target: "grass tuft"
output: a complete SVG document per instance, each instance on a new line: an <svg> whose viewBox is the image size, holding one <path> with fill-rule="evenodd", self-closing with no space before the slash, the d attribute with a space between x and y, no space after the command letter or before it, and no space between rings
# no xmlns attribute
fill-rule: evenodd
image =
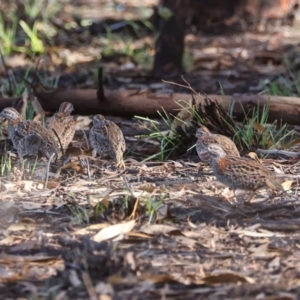
<svg viewBox="0 0 300 300"><path fill-rule="evenodd" d="M25 0L17 5L13 1L7 4L7 8L8 14L4 14L0 13L0 50L5 55L9 55L15 52L25 53L30 56L37 54L41 54L45 53L44 39L52 43L51 37L56 33L56 28L50 23L49 19L60 10L61 5L58 1L36 0ZM23 19L19 20L19 15Z"/></svg>
<svg viewBox="0 0 300 300"><path fill-rule="evenodd" d="M248 150L254 150L258 148L267 149L280 149L285 146L287 140L292 140L293 136L293 131L288 130L287 124L278 124L277 120L270 124L268 123L269 105L264 106L260 113L259 104L258 106L251 111L247 113L244 110L245 118L242 123L237 125L238 129L235 138L241 140ZM248 116L251 114L251 117Z"/></svg>
<svg viewBox="0 0 300 300"><path fill-rule="evenodd" d="M38 23L36 22L34 23L32 29L25 21L21 20L20 21L19 23L23 30L25 32L29 39L27 40L30 46L30 49L31 53L36 54L41 54L45 53L45 49L43 43L43 41L39 38L38 34L37 25ZM24 52L27 52L27 48L28 47L24 48Z"/></svg>
<svg viewBox="0 0 300 300"><path fill-rule="evenodd" d="M160 123L147 117L135 116L135 118L140 120L150 122L150 128L142 125L142 126L150 131L149 137L158 140L160 143L160 151L154 155L150 156L143 160L144 162L150 160L157 159L160 161L164 161L168 159L180 146L181 136L177 132L172 129L172 123L170 115L165 112L163 114L159 113L164 123L167 127L166 131L161 131L157 125Z"/></svg>

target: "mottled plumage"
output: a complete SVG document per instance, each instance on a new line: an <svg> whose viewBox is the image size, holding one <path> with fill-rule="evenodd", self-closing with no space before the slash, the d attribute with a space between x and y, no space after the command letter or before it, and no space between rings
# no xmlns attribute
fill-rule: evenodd
<svg viewBox="0 0 300 300"><path fill-rule="evenodd" d="M54 135L45 128L39 123L34 121L24 120L14 108L10 107L2 110L0 116L8 120L8 128L11 140L14 146L17 150L19 157L22 158L27 155L36 155L40 152L49 159L53 153L57 154L59 150Z"/></svg>
<svg viewBox="0 0 300 300"><path fill-rule="evenodd" d="M46 124L46 128L50 131L55 131L58 137L63 148L66 149L73 139L75 132L76 123L71 114L74 109L72 104L68 102L63 102L60 106L59 111L57 112L51 117L47 120ZM55 134L56 140L57 138Z"/></svg>
<svg viewBox="0 0 300 300"><path fill-rule="evenodd" d="M280 183L277 180L275 174L270 171L266 167L252 159L238 157L230 155L227 155L220 145L216 144L210 144L207 148L207 152L210 156L212 160L211 163L212 169L214 174L219 181L235 190L236 189L241 189L248 190L252 191L252 195L258 189L264 187L268 187L273 190L277 190L282 191L284 190Z"/></svg>
<svg viewBox="0 0 300 300"><path fill-rule="evenodd" d="M93 125L89 133L89 140L91 145L97 153L101 154L104 153L108 153L112 159L116 162L118 167L120 166L125 167L123 159L123 154L126 148L125 140L123 134L121 130L114 122L107 120L101 115L98 114L93 117Z"/></svg>
<svg viewBox="0 0 300 300"><path fill-rule="evenodd" d="M205 151L204 151L207 147L208 145L212 144L212 143L221 145L222 149L226 152L224 153L235 156L240 156L239 152L235 144L227 137L222 135L216 134L211 133L205 126L203 126L197 130L196 134L197 140L196 147L197 153L201 161L206 163L210 163L211 159L209 154Z"/></svg>

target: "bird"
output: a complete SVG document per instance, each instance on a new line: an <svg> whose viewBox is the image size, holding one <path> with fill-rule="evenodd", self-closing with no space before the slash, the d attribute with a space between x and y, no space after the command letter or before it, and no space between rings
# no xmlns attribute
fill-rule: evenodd
<svg viewBox="0 0 300 300"><path fill-rule="evenodd" d="M221 145L226 154L228 154L239 157L240 155L238 150L234 142L227 137L222 135L216 134L211 133L206 126L202 126L201 127L197 129L195 136L197 137L197 141L196 146L197 153L201 161L206 163L210 163L211 159L210 155L205 151L204 151L207 147L208 145L212 144L212 143Z"/></svg>
<svg viewBox="0 0 300 300"><path fill-rule="evenodd" d="M20 158L22 158L27 155L36 155L40 152L49 159L53 153L57 155L59 151L58 145L56 141L53 133L49 131L39 123L34 121L26 120L22 118L18 111L11 107L7 107L0 112L0 117L4 118L8 120L8 131L12 142L14 147L17 151Z"/></svg>
<svg viewBox="0 0 300 300"><path fill-rule="evenodd" d="M211 158L211 166L214 174L219 181L228 186L234 190L239 189L251 191L250 197L246 202L250 202L253 197L256 190L264 187L268 187L273 190L284 191L284 189L281 184L277 181L275 173L273 173L263 165L252 159L225 154L226 153L219 144L213 144L208 145L206 150Z"/></svg>
<svg viewBox="0 0 300 300"><path fill-rule="evenodd" d="M89 133L89 140L91 145L95 152L100 154L104 153L108 153L112 159L116 162L116 166L119 167L125 168L125 166L123 158L123 154L126 149L126 145L124 137L122 132L120 128L113 122L104 118L104 116L98 114L93 117L93 125Z"/></svg>
<svg viewBox="0 0 300 300"><path fill-rule="evenodd" d="M66 149L73 139L75 132L76 123L74 119L71 115L71 114L74 109L73 105L68 102L64 102L60 105L58 113L57 111L52 117L50 117L46 122L46 128L51 131L55 131L56 135L55 136L57 141L59 139L58 143L60 142L61 145L63 149Z"/></svg>

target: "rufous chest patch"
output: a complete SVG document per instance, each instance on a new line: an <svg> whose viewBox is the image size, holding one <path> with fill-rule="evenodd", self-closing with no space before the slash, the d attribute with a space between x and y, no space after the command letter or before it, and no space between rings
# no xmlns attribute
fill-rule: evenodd
<svg viewBox="0 0 300 300"><path fill-rule="evenodd" d="M218 168L221 173L224 172L225 172L226 168L227 168L227 164L228 164L225 158L220 158L219 160L218 158L217 164Z"/></svg>

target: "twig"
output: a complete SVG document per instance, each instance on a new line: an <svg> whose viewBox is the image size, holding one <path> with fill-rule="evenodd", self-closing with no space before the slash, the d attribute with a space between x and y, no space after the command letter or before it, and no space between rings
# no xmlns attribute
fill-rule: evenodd
<svg viewBox="0 0 300 300"><path fill-rule="evenodd" d="M284 220L278 221L280 220L273 221L269 221L259 220L258 223L260 223L262 229L272 230L279 231L288 231L286 232L295 231L299 231L300 227L300 223L294 220Z"/></svg>
<svg viewBox="0 0 300 300"><path fill-rule="evenodd" d="M192 91L197 95L199 94L191 87L191 86L189 82L185 79L183 75L181 77L183 81L187 84L188 88Z"/></svg>
<svg viewBox="0 0 300 300"><path fill-rule="evenodd" d="M81 130L83 134L84 138L84 139L88 150L90 147L89 140L88 140L86 132L83 130Z"/></svg>
<svg viewBox="0 0 300 300"><path fill-rule="evenodd" d="M38 209L36 210L28 210L20 212L20 214L35 213L47 214L56 215L63 215L60 213L54 212L47 210Z"/></svg>
<svg viewBox="0 0 300 300"><path fill-rule="evenodd" d="M165 83L172 84L177 86L186 88L192 91L194 94L198 95L200 94L196 92L187 81L184 77L183 75L181 76L182 80L188 85L185 85L169 81L165 80L161 80Z"/></svg>
<svg viewBox="0 0 300 300"><path fill-rule="evenodd" d="M91 179L91 175L90 170L89 162L88 158L83 159L86 161L87 172L88 174L88 178Z"/></svg>
<svg viewBox="0 0 300 300"><path fill-rule="evenodd" d="M98 298L94 288L92 284L91 280L89 276L86 272L82 272L82 277L83 281L88 293L91 300L97 300Z"/></svg>
<svg viewBox="0 0 300 300"><path fill-rule="evenodd" d="M284 155L288 157L292 157L299 158L300 156L300 152L296 152L280 150L275 149L271 150L257 149L256 152L262 154L267 154L280 155Z"/></svg>
<svg viewBox="0 0 300 300"><path fill-rule="evenodd" d="M62 166L65 158L65 153L63 148L59 137L56 131L54 131L56 130L52 128L52 130L57 138L60 146L60 149L62 153Z"/></svg>
<svg viewBox="0 0 300 300"><path fill-rule="evenodd" d="M127 171L126 169L122 171L121 172L110 176L106 176L104 180L100 182L102 183L106 182L111 179L121 177L121 175L122 175Z"/></svg>
<svg viewBox="0 0 300 300"><path fill-rule="evenodd" d="M44 189L46 188L48 183L49 173L50 165L53 159L56 154L54 153L52 153L52 154L48 161L46 169L46 173L45 180L43 188Z"/></svg>

